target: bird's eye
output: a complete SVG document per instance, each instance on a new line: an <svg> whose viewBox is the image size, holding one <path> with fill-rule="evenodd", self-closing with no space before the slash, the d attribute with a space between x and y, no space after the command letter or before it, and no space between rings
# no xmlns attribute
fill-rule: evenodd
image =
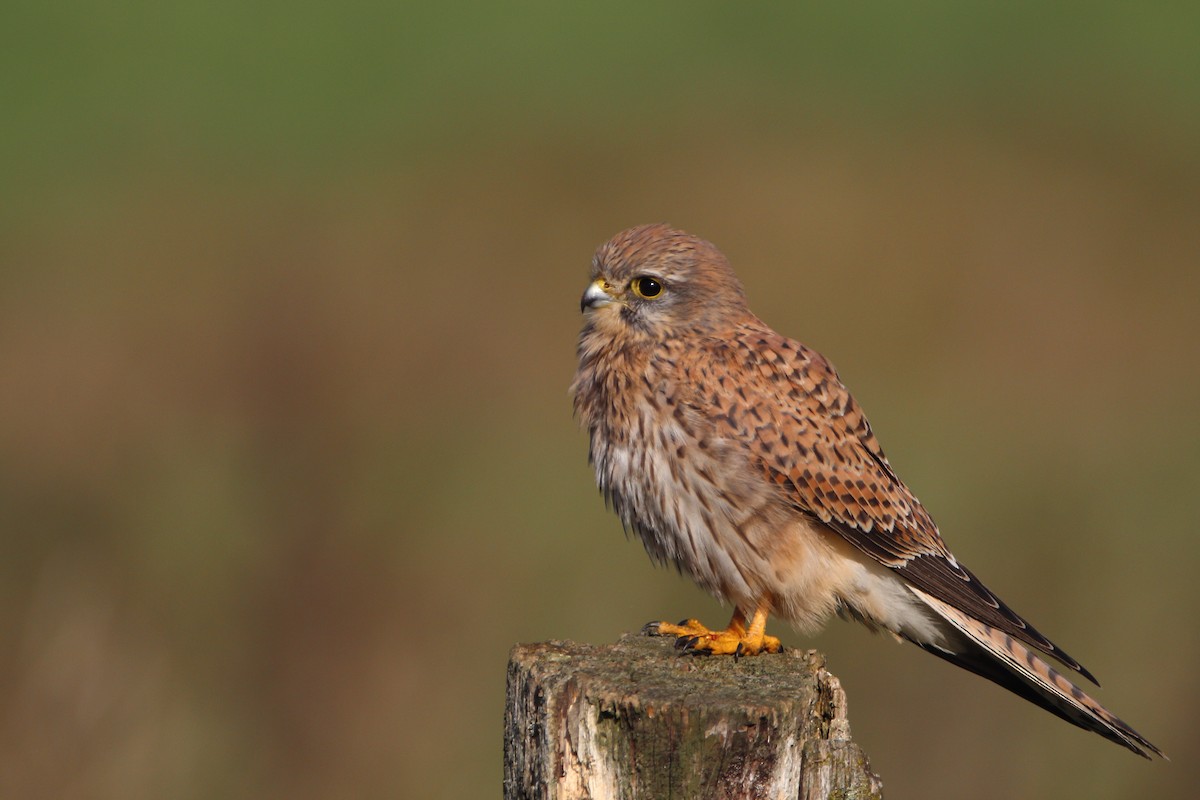
<svg viewBox="0 0 1200 800"><path fill-rule="evenodd" d="M645 299L652 299L660 295L663 289L661 283L653 278L646 276L641 276L633 280L631 287L636 295Z"/></svg>

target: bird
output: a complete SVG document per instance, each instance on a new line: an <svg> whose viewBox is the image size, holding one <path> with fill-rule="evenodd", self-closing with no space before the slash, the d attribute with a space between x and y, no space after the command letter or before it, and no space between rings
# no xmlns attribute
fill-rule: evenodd
<svg viewBox="0 0 1200 800"><path fill-rule="evenodd" d="M947 547L934 520L892 467L860 406L824 355L778 333L751 312L744 289L726 257L712 243L663 223L630 227L600 246L592 259L589 282L580 301L583 324L577 346L578 366L571 388L575 414L589 439L589 458L601 493L628 532L637 534L654 563L670 564L734 610L725 629L710 629L695 619L647 623L644 634L674 637L685 654L747 656L781 652L781 640L765 633L768 616L781 617L803 635L813 634L835 615L887 633L991 681L1054 714L1149 759L1164 752L1084 692L1047 660L1051 658L1095 684L1093 675L990 591Z"/></svg>

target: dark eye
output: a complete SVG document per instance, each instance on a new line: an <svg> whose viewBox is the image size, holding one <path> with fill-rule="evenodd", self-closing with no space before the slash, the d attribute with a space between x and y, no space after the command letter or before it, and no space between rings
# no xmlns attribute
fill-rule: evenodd
<svg viewBox="0 0 1200 800"><path fill-rule="evenodd" d="M663 289L662 285L655 279L647 276L641 276L633 280L631 286L635 294L645 299L652 299L660 295Z"/></svg>

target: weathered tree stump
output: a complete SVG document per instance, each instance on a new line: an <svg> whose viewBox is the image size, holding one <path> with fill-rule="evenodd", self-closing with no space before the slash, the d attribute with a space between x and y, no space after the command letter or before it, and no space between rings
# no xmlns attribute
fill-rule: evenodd
<svg viewBox="0 0 1200 800"><path fill-rule="evenodd" d="M816 650L744 658L679 656L670 640L627 635L614 645L600 646L555 642L515 646L510 657L507 682L504 790L505 799L545 798L549 800L696 798L839 798L844 800L881 797L881 781L870 770L866 756L850 738L845 693Z"/></svg>

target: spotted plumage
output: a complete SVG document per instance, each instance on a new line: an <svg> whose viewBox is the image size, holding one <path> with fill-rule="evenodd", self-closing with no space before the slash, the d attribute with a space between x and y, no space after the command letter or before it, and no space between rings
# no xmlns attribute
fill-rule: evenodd
<svg viewBox="0 0 1200 800"><path fill-rule="evenodd" d="M1065 679L1034 653L1047 654L1092 681L1091 674L990 592L946 547L932 518L891 467L862 410L823 355L778 334L750 312L742 286L723 255L712 244L664 225L649 225L621 232L597 251L581 306L586 318L578 346L579 366L572 388L577 416L590 436L590 454L599 487L627 529L637 533L654 561L673 564L711 593L734 606L734 617L727 629L713 632L692 619L681 624L651 623L648 632L679 636L689 652L749 654L779 650L778 640L764 634L767 615L780 615L804 633L816 631L835 613L891 633L996 682L1068 720L1142 754L1162 752Z"/></svg>

